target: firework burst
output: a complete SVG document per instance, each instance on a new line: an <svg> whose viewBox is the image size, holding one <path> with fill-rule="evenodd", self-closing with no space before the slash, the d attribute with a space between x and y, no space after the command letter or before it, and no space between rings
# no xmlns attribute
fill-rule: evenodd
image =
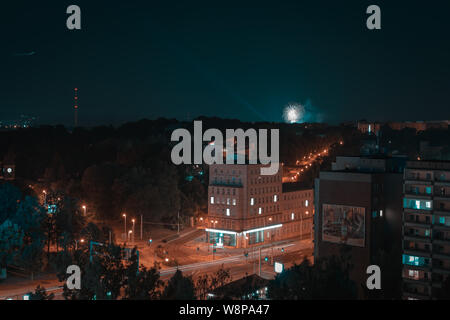
<svg viewBox="0 0 450 320"><path fill-rule="evenodd" d="M283 117L286 122L291 123L296 123L300 121L303 118L305 110L303 106L301 104L297 103L289 103L284 109L283 113Z"/></svg>

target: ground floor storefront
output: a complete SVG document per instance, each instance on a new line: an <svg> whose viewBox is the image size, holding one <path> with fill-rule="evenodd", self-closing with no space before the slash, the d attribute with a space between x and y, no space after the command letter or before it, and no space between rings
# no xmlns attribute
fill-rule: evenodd
<svg viewBox="0 0 450 320"><path fill-rule="evenodd" d="M262 244L277 240L275 234L276 229L282 228L282 224L275 225L269 226L238 232L230 230L212 229L206 228L206 242L207 242L217 247L226 247L245 248L254 245Z"/></svg>
<svg viewBox="0 0 450 320"><path fill-rule="evenodd" d="M242 231L238 231L226 229L222 229L206 228L206 242L216 247L246 248L249 247L262 244L268 244L275 241L297 238L302 239L312 239L313 235L313 219L311 218L289 222L260 227Z"/></svg>

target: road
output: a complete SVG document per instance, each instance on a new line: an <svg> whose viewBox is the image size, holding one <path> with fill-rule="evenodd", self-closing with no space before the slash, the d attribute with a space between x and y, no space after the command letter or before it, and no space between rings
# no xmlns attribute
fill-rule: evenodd
<svg viewBox="0 0 450 320"><path fill-rule="evenodd" d="M160 275L163 280L167 279L178 270L182 271L186 275L196 276L207 273L213 273L222 267L229 269L235 279L242 277L246 274L258 273L259 265L259 250L257 247L256 250L250 251L248 257L245 257L243 253L233 255L213 260L183 265L176 267L165 268L160 271ZM282 262L288 264L293 262L300 263L304 257L310 257L312 254L312 243L309 239L286 244L275 245L272 247L261 248L261 263L262 275L268 278L273 278L275 275L272 265L264 261L264 257L268 257L270 262L273 253L273 260Z"/></svg>
<svg viewBox="0 0 450 320"><path fill-rule="evenodd" d="M236 249L220 248L214 256L206 243L200 241L204 231L192 229L185 232L178 238L166 243L158 241L172 256L178 257L184 262L177 267L161 266L160 275L162 280L167 280L178 270L182 271L184 275L190 275L195 279L199 276L205 274L213 274L222 267L229 270L233 280L239 279L247 275L259 272L259 248ZM271 246L261 246L261 276L267 279L273 279L275 275L271 261L278 261L284 263L286 269L294 263L300 263L305 257L312 258L313 244L311 240L295 241L284 241L275 243ZM38 284L46 288L48 293L55 293L55 299L62 299L62 284L55 279L40 280L5 284L0 287L0 300L8 298L23 299L23 295L35 289ZM141 243L143 258L140 262L149 267L153 265L154 259L153 249ZM244 251L248 251L248 256L244 256ZM263 260L267 255L269 262Z"/></svg>

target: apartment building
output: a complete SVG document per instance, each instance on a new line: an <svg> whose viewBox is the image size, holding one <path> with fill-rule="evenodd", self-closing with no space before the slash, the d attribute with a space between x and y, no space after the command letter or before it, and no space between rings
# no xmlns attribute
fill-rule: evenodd
<svg viewBox="0 0 450 320"><path fill-rule="evenodd" d="M404 172L403 195L403 254L402 258L403 268L403 298L408 299L431 299L437 297L443 282L450 273L450 161L409 161Z"/></svg>
<svg viewBox="0 0 450 320"><path fill-rule="evenodd" d="M366 270L369 265L378 264L382 252L396 258L390 266L392 273L384 269L385 274L394 274L400 287L401 271L401 241L402 189L403 171L406 161L406 157L393 158L379 156L375 157L338 157L332 165L332 171L321 171L315 182L315 204L316 212L314 218L314 258L317 259L340 255L343 249L348 250L353 268L350 272L350 277L357 285L359 297L364 298L367 276ZM391 280L382 276L382 286Z"/></svg>

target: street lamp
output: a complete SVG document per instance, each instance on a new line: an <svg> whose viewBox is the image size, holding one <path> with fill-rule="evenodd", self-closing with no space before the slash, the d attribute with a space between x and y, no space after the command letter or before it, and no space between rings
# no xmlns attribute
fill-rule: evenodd
<svg viewBox="0 0 450 320"><path fill-rule="evenodd" d="M135 225L135 219L132 219L133 227L132 228L132 232L133 242L134 244L134 239Z"/></svg>
<svg viewBox="0 0 450 320"><path fill-rule="evenodd" d="M87 209L86 205L83 205L82 208L84 211L84 216L86 216L86 209Z"/></svg>
<svg viewBox="0 0 450 320"><path fill-rule="evenodd" d="M124 213L123 212L122 216L124 219L124 234L126 235L127 232L126 231L127 227L126 229L126 214Z"/></svg>
<svg viewBox="0 0 450 320"><path fill-rule="evenodd" d="M129 241L131 238L132 232L133 234L132 230L129 230L128 233L128 237Z"/></svg>
<svg viewBox="0 0 450 320"><path fill-rule="evenodd" d="M78 248L78 242L84 243L84 239L79 239L81 240L75 240L75 250L79 249Z"/></svg>

